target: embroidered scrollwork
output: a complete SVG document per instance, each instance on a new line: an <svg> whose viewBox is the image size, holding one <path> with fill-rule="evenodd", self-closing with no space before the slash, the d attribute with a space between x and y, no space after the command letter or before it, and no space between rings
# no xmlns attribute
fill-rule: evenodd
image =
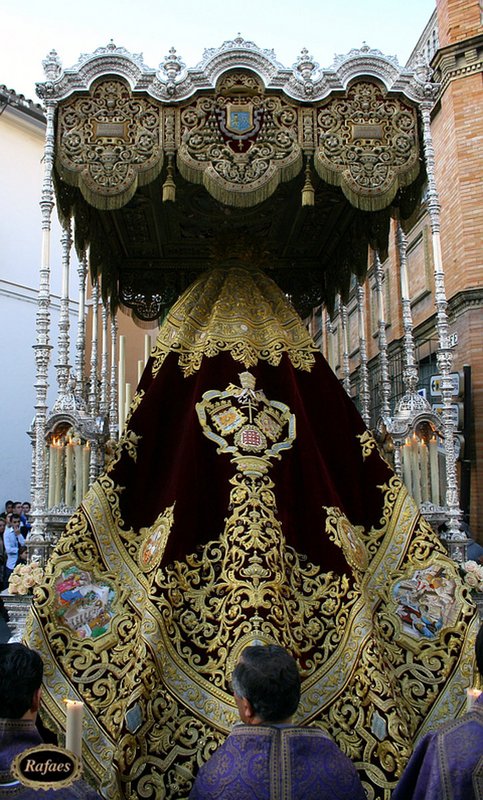
<svg viewBox="0 0 483 800"><path fill-rule="evenodd" d="M201 276L198 280L177 302L170 311L160 330L152 355L154 360L152 367L153 377L158 373L168 353L173 352L178 355L178 362L184 374L188 376L199 370L203 357L212 357L227 350L235 360L240 362L247 368L253 366L261 359L275 366L280 363L283 353L287 354L295 368L310 372L315 360L316 348L308 332L286 298L269 278L261 272L234 268L225 270L220 269Z"/></svg>
<svg viewBox="0 0 483 800"><path fill-rule="evenodd" d="M123 452L126 452L135 463L137 459L137 447L142 437L126 427L121 437L113 454L106 468L107 473L113 472L112 471L118 462L119 462ZM131 413L133 413L133 409L131 409Z"/></svg>
<svg viewBox="0 0 483 800"><path fill-rule="evenodd" d="M289 180L299 173L302 165L302 154L298 139L298 109L285 99L275 96L264 98L259 79L246 73L233 74L230 81L225 79L214 97L201 97L181 112L181 145L178 152L178 167L186 179L202 183L215 198L230 205L247 206L255 205L270 196L281 181Z"/></svg>
<svg viewBox="0 0 483 800"><path fill-rule="evenodd" d="M69 184L79 186L84 196L94 207L102 209L120 208L132 197L138 185L150 182L160 173L163 164L162 141L162 113L160 105L144 96L133 95L127 85L119 79L107 79L97 83L89 96L71 98L59 107L57 154L56 164L60 173Z"/></svg>
<svg viewBox="0 0 483 800"><path fill-rule="evenodd" d="M409 184L417 177L419 170L419 154L416 109L400 98L388 97L384 90L374 83L359 81L348 89L345 97L333 97L320 107L317 117L317 145L314 158L315 167L320 176L331 184L340 185L344 193L352 204L364 210L377 210L387 207L393 199L398 189Z"/></svg>

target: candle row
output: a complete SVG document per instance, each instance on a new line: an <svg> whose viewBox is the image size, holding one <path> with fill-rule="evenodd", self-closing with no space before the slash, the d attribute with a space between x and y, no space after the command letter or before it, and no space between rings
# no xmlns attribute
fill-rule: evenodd
<svg viewBox="0 0 483 800"><path fill-rule="evenodd" d="M63 503L69 507L77 507L89 488L89 478L91 451L89 441L83 445L77 440L70 440L64 443L59 440L53 440L49 447L48 472L48 509Z"/></svg>
<svg viewBox="0 0 483 800"><path fill-rule="evenodd" d="M440 485L438 455L438 445L436 436L431 437L428 443L414 434L407 439L401 449L402 455L402 461L403 479L408 491L414 498L417 504L429 501L438 506L440 505Z"/></svg>
<svg viewBox="0 0 483 800"><path fill-rule="evenodd" d="M119 435L121 435L124 428L131 404L132 396L132 386L130 382L126 382L126 337L122 334L119 338L118 382L118 423ZM140 359L137 363L137 378L139 384L143 372L150 357L152 344L150 335L146 334L144 338L144 360Z"/></svg>
<svg viewBox="0 0 483 800"><path fill-rule="evenodd" d="M80 758L82 758L83 720L84 710L84 703L79 701L65 700L66 706L66 735L65 748ZM477 699L481 694L481 690L474 688L469 688L466 690L467 696L467 712L471 711Z"/></svg>

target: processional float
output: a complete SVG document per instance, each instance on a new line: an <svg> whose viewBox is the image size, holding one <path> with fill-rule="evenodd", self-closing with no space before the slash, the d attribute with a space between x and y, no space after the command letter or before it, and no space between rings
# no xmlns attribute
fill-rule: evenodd
<svg viewBox="0 0 483 800"><path fill-rule="evenodd" d="M476 611L453 562L400 479L381 456L375 440L301 322L312 307L348 292L354 274L361 282L367 266L367 246L383 252L392 212L404 222L415 207L424 175L419 112L432 102L432 85L368 48L339 59L331 70L321 71L305 51L292 71L282 68L271 53L238 39L206 54L200 67L187 71L173 50L157 72L113 44L81 59L74 69L62 71L54 53L46 61L47 81L39 87L47 112L46 178L44 185L45 231L54 188L63 224L73 223L78 253L88 251L92 278L113 310L119 303L146 319L158 318L169 308L109 464L93 481L54 549L29 622L28 639L46 658L44 706L50 725L63 729L65 696L85 702L84 763L107 798L187 798L196 771L224 739L237 717L229 685L232 669L245 645L278 642L295 654L302 672L302 698L296 721L325 727L360 770L369 798L388 798L418 736L461 711L472 675ZM37 349L39 371L34 464L36 499L34 541L41 542L45 525L45 450L46 423L44 338ZM64 430L62 447L87 447ZM47 293L49 266L44 263L41 293Z"/></svg>

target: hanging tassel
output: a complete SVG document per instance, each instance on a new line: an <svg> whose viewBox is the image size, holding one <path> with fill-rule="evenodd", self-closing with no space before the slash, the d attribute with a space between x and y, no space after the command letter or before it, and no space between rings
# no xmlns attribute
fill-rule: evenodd
<svg viewBox="0 0 483 800"><path fill-rule="evenodd" d="M312 185L310 169L309 159L307 159L305 171L305 182L302 191L302 206L314 206L315 202L315 193L313 185Z"/></svg>
<svg viewBox="0 0 483 800"><path fill-rule="evenodd" d="M164 202L174 202L176 198L176 186L174 178L173 156L169 154L168 161L167 174L166 179L163 185L162 200Z"/></svg>

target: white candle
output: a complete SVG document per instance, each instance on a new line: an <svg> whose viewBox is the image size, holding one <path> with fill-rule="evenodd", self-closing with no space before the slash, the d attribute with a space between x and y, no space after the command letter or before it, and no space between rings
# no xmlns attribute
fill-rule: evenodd
<svg viewBox="0 0 483 800"><path fill-rule="evenodd" d="M150 357L152 344L151 346L151 337L149 334L145 334L144 341L144 365L146 366L147 363Z"/></svg>
<svg viewBox="0 0 483 800"><path fill-rule="evenodd" d="M421 502L421 488L419 464L419 453L418 451L419 439L414 433L411 442L411 472L412 494L417 505L419 506Z"/></svg>
<svg viewBox="0 0 483 800"><path fill-rule="evenodd" d="M62 454L63 448L60 443L55 445L55 471L54 494L54 506L59 505L61 500L61 487L62 465Z"/></svg>
<svg viewBox="0 0 483 800"><path fill-rule="evenodd" d="M82 736L83 716L84 704L79 701L66 700L66 736L65 745L66 749L78 756L80 758L82 754Z"/></svg>
<svg viewBox="0 0 483 800"><path fill-rule="evenodd" d="M66 506L71 507L73 504L73 460L74 456L73 449L74 447L70 439L65 446L65 502Z"/></svg>
<svg viewBox="0 0 483 800"><path fill-rule="evenodd" d="M440 503L439 486L439 474L438 463L437 440L435 435L430 439L429 446L429 464L430 470L431 492L431 502L438 507Z"/></svg>
<svg viewBox="0 0 483 800"><path fill-rule="evenodd" d="M406 442L401 449L402 449L403 480L406 486L408 493L411 493L411 474L410 451L410 445L406 439Z"/></svg>
<svg viewBox="0 0 483 800"><path fill-rule="evenodd" d="M466 690L467 696L467 712L471 711L476 701L481 694L481 690L474 688L469 688Z"/></svg>
<svg viewBox="0 0 483 800"><path fill-rule="evenodd" d="M75 505L78 506L82 500L83 494L83 484L82 461L82 454L80 442L76 442L74 446L75 472Z"/></svg>
<svg viewBox="0 0 483 800"><path fill-rule="evenodd" d="M429 492L428 469L428 449L426 444L424 440L422 440L419 447L420 457L421 479L422 498L423 502L428 501L429 499Z"/></svg>
<svg viewBox="0 0 483 800"><path fill-rule="evenodd" d="M144 370L144 361L142 360L138 360L137 365L138 363L138 385L140 381Z"/></svg>
<svg viewBox="0 0 483 800"><path fill-rule="evenodd" d="M125 421L128 416L131 404L132 394L131 384L126 382L125 387L125 410L124 417Z"/></svg>
<svg viewBox="0 0 483 800"><path fill-rule="evenodd" d="M89 479L90 457L90 446L88 441L83 447L82 458L83 484L83 492L85 496L89 487Z"/></svg>
<svg viewBox="0 0 483 800"><path fill-rule="evenodd" d="M49 447L49 470L48 493L48 507L51 508L54 504L55 480L55 448L52 443Z"/></svg>
<svg viewBox="0 0 483 800"><path fill-rule="evenodd" d="M124 396L125 388L125 336L121 335L119 338L119 351L118 374L118 424L119 435L120 437L124 426L125 414L125 394Z"/></svg>

